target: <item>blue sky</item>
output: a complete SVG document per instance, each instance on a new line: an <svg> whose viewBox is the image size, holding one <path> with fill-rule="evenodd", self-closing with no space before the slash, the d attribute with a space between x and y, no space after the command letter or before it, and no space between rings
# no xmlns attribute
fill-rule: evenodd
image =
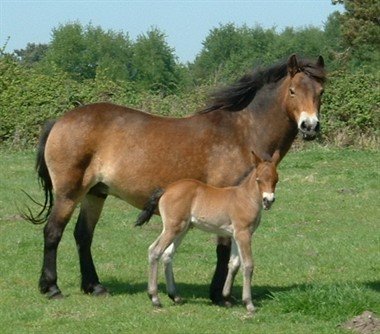
<svg viewBox="0 0 380 334"><path fill-rule="evenodd" d="M105 30L122 31L134 39L140 34L147 32L152 27L157 27L166 34L168 44L175 49L175 53L181 62L192 61L202 48L202 43L212 29L222 24L233 23L238 26L245 24L253 28L257 24L264 28L276 27L279 32L288 26L300 28L312 25L321 28L331 13L337 10L343 11L342 6L335 6L331 4L331 0L272 0L231 1L215 0L203 1L199 0L165 1L84 1L80 0L74 1L57 0L53 1L17 0L0 0L0 48L10 38L6 48L7 52L24 48L28 42L35 43L48 43L51 38L51 30L62 24L78 21L84 25L91 23L95 26L100 26Z"/></svg>

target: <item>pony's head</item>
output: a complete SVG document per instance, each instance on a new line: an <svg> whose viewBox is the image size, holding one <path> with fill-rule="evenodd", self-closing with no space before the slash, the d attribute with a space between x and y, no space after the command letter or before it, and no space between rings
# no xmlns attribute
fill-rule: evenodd
<svg viewBox="0 0 380 334"><path fill-rule="evenodd" d="M296 55L293 55L288 58L287 67L288 76L285 81L287 88L285 94L285 101L286 109L290 117L296 121L298 128L305 140L310 140L315 138L320 129L319 113L321 102L321 97L323 93L323 85L325 80L324 61L320 55L315 63L302 59L298 59Z"/></svg>
<svg viewBox="0 0 380 334"><path fill-rule="evenodd" d="M262 205L265 210L269 210L271 206L275 200L275 190L278 179L277 165L280 160L280 156L279 151L275 151L272 157L267 157L264 159L262 159L253 152L253 154L256 166L256 181L258 185L260 192L262 196Z"/></svg>

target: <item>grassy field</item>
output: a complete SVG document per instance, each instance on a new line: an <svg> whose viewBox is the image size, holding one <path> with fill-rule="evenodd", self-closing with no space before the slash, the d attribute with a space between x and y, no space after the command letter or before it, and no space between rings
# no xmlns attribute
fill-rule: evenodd
<svg viewBox="0 0 380 334"><path fill-rule="evenodd" d="M176 307L166 295L162 270L160 274L160 291L164 308L157 310L152 308L146 294L147 274L147 248L160 232L161 226L157 217L142 228L134 228L133 224L138 212L123 202L112 198L107 201L101 220L96 230L93 248L95 262L101 281L111 290L111 297L97 298L84 295L79 290L79 267L73 235L73 221L68 225L59 248L58 265L59 284L66 298L58 301L50 301L38 293L37 285L42 257L42 226L34 226L21 220L16 207L28 201L21 189L42 199L34 172L34 152L0 151L0 321L2 333L227 333L347 333L339 325L367 309L380 315L380 208L380 153L374 151L337 150L311 146L301 151L289 153L280 166L280 181L277 192L277 200L271 211L264 213L261 225L255 235L253 244L255 263L253 294L258 313L250 319L241 303L242 276L238 275L233 294L237 301L235 306L229 309L211 305L207 295L216 260L214 236L193 229L185 239L175 259L174 267L179 288L187 303Z"/></svg>

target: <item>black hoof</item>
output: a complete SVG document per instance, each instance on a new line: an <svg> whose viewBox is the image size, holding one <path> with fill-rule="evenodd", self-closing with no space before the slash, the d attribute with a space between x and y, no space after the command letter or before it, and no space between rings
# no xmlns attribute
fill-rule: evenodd
<svg viewBox="0 0 380 334"><path fill-rule="evenodd" d="M105 297L110 295L109 291L105 287L100 284L99 284L95 286L92 293L93 296L101 297Z"/></svg>
<svg viewBox="0 0 380 334"><path fill-rule="evenodd" d="M63 299L64 297L60 290L58 288L54 287L55 288L50 288L49 291L46 292L46 295L49 300L56 300Z"/></svg>
<svg viewBox="0 0 380 334"><path fill-rule="evenodd" d="M101 284L98 284L94 285L88 285L85 287L82 286L82 289L86 295L87 294L94 296L108 296L109 294L108 290L102 285Z"/></svg>

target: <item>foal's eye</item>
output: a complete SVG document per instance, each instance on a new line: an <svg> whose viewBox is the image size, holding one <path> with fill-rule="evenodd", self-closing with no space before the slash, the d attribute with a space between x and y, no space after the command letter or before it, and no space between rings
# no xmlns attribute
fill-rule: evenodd
<svg viewBox="0 0 380 334"><path fill-rule="evenodd" d="M295 97L295 90L292 86L291 88L289 88L290 95L293 97L294 95Z"/></svg>

